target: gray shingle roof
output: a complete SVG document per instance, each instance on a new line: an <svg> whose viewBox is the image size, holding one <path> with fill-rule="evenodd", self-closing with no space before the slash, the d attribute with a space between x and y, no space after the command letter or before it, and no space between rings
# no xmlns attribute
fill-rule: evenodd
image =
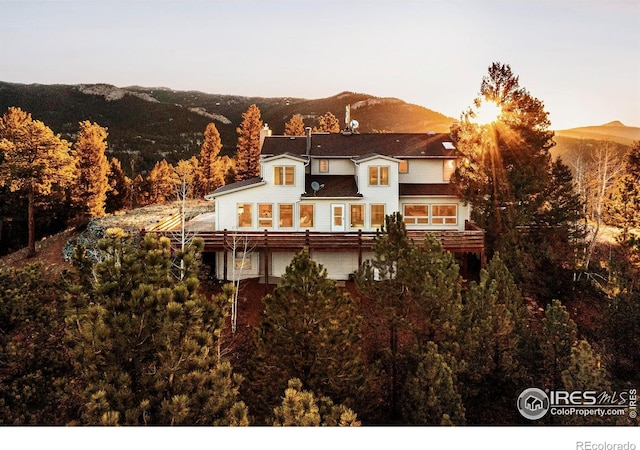
<svg viewBox="0 0 640 450"><path fill-rule="evenodd" d="M462 156L453 144L450 135L445 133L434 134L416 133L374 133L345 135L338 133L336 134L312 134L309 156L313 158L330 157L342 157L355 158L374 153L391 157L406 158L456 158ZM265 139L262 150L262 156L272 156L288 153L302 156L306 154L307 136L292 137L286 136L270 136Z"/></svg>

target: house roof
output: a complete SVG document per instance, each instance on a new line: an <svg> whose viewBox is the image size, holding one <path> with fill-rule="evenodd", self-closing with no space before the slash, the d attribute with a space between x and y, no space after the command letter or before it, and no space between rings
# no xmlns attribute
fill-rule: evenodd
<svg viewBox="0 0 640 450"><path fill-rule="evenodd" d="M316 197L321 198L344 198L363 197L358 191L354 175L307 175L305 181L305 189L306 193L302 195L302 198ZM311 186L314 181L323 187L315 193Z"/></svg>
<svg viewBox="0 0 640 450"><path fill-rule="evenodd" d="M205 196L205 199L209 200L214 198L217 196L240 190L245 189L261 184L266 184L261 177L254 177L245 180L228 184L217 189L213 192Z"/></svg>
<svg viewBox="0 0 640 450"><path fill-rule="evenodd" d="M356 158L374 153L391 157L404 158L456 158L462 156L453 144L449 134L443 133L434 134L420 133L373 133L361 134L357 133L346 135L340 133L326 134L312 134L310 150L308 156L312 158L332 158L341 157ZM262 156L273 156L288 153L301 156L306 156L307 150L307 136L294 137L286 136L270 136L265 138L262 150Z"/></svg>
<svg viewBox="0 0 640 450"><path fill-rule="evenodd" d="M399 183L399 196L457 196L456 187L454 184L450 183L428 184L417 184Z"/></svg>

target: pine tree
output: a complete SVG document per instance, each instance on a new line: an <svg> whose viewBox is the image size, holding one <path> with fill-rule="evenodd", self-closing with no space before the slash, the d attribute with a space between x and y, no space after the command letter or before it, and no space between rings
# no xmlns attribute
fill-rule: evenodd
<svg viewBox="0 0 640 450"><path fill-rule="evenodd" d="M285 125L284 134L286 136L305 136L305 126L302 115L298 114L294 114L290 119Z"/></svg>
<svg viewBox="0 0 640 450"><path fill-rule="evenodd" d="M636 141L625 156L624 161L623 171L620 177L616 181L613 192L607 203L607 220L609 223L622 228L621 242L628 242L631 235L631 230L635 228L640 228L640 141Z"/></svg>
<svg viewBox="0 0 640 450"><path fill-rule="evenodd" d="M465 421L465 411L460 394L458 392L453 372L443 356L439 354L437 344L428 341L420 357L416 371L407 378L403 391L402 404L403 415L407 424L420 425L463 425Z"/></svg>
<svg viewBox="0 0 640 450"><path fill-rule="evenodd" d="M64 303L60 301L62 295L57 285L43 271L39 265L28 265L21 269L0 269L0 425L63 425L77 417L77 405L72 389L68 390L64 387L71 385L72 377L71 361L62 343L64 335Z"/></svg>
<svg viewBox="0 0 640 450"><path fill-rule="evenodd" d="M77 175L74 185L74 196L82 214L91 217L102 217L105 213L106 194L109 187L108 174L110 166L105 155L107 144L106 140L108 135L107 130L99 125L88 121L84 121L79 124L79 131L77 139L74 145L74 151L76 159Z"/></svg>
<svg viewBox="0 0 640 450"><path fill-rule="evenodd" d="M611 386L608 379L608 375L605 369L601 364L600 356L594 353L590 344L585 340L580 340L571 350L569 364L565 370L563 370L561 376L563 385L563 389L569 392L580 391L611 392ZM569 416L561 416L561 420L563 424L596 425L602 425L610 420L606 418L594 416L587 416L571 415Z"/></svg>
<svg viewBox="0 0 640 450"><path fill-rule="evenodd" d="M313 129L314 132L318 132L339 133L341 129L340 122L335 115L330 112L328 112L323 115L317 118L318 125Z"/></svg>
<svg viewBox="0 0 640 450"><path fill-rule="evenodd" d="M313 393L309 391L303 390L303 383L298 379L292 379L288 381L288 387L282 400L282 404L274 409L273 426L360 426L357 416L353 411L343 405L334 405L331 399L327 397L323 397L317 400Z"/></svg>
<svg viewBox="0 0 640 450"><path fill-rule="evenodd" d="M107 174L109 185L109 187L106 193L105 210L107 213L111 213L122 210L128 209L131 207L132 195L132 180L127 177L122 169L120 161L114 157L109 161L109 170Z"/></svg>
<svg viewBox="0 0 640 450"><path fill-rule="evenodd" d="M247 424L246 409L237 399L240 378L233 374L230 364L219 356L217 340L227 312L232 289L227 288L219 295L208 300L198 293L197 256L202 247L202 241L196 241L189 250L194 256L184 260L192 263L185 267L185 278L177 283L170 275L170 241L147 234L137 248L120 229L110 229L100 245L102 261L94 265L88 263L82 249L78 249L75 258L77 281L68 287L67 344L71 353L84 399L80 421L87 424L163 424L167 425L186 424Z"/></svg>
<svg viewBox="0 0 640 450"><path fill-rule="evenodd" d="M260 174L260 131L263 125L260 115L260 111L257 106L253 103L243 115L242 113L243 120L240 127L237 128L238 137L235 172L235 181L240 181L259 176Z"/></svg>
<svg viewBox="0 0 640 450"><path fill-rule="evenodd" d="M465 403L469 406L469 417L475 423L496 423L500 420L497 416L504 410L510 410L513 396L530 380L526 364L533 358L534 341L529 327L530 317L521 295L508 270L496 253L486 269L481 271L479 284L472 281L464 296L464 304L458 341L460 345L458 356L458 374ZM495 408L488 412L484 405L490 400Z"/></svg>
<svg viewBox="0 0 640 450"><path fill-rule="evenodd" d="M440 242L432 235L427 233L421 249L407 237L406 228L399 212L385 218L385 224L378 232L373 247L374 259L363 263L356 276L356 283L359 293L371 302L365 320L376 339L371 343L375 348L379 385L383 393L380 397L383 404L380 408L385 408L391 416L384 420L398 420L401 415L399 407L400 393L409 368L418 358L416 351L430 341L435 342L443 352L450 353L453 349L462 307L460 294L461 284L459 269L452 255L442 249Z"/></svg>
<svg viewBox="0 0 640 450"><path fill-rule="evenodd" d="M224 175L224 167L220 159L219 155L222 145L220 135L214 123L209 123L206 128L204 134L204 140L201 146L198 162L198 166L196 187L195 191L197 196L203 196L212 192L225 184Z"/></svg>
<svg viewBox="0 0 640 450"><path fill-rule="evenodd" d="M270 412L278 392L282 392L290 378L299 378L308 389L321 396L327 396L343 404L354 398L362 382L362 367L360 359L360 319L355 302L349 294L340 292L333 281L327 278L326 270L309 258L308 250L303 250L293 259L272 295L265 296L261 322L258 331L253 367L247 377L255 394L250 408L256 416Z"/></svg>
<svg viewBox="0 0 640 450"><path fill-rule="evenodd" d="M542 334L540 340L540 344L543 360L545 375L547 385L551 390L562 386L562 371L570 365L571 351L577 340L577 328L575 323L570 317L565 307L557 300L553 300L551 304L545 309L545 316L542 322Z"/></svg>
<svg viewBox="0 0 640 450"><path fill-rule="evenodd" d="M462 198L473 206L472 219L486 231L486 245L489 256L499 251L517 281L535 290L535 279L543 274L536 272L535 251L540 243L538 234L530 231L541 228L557 242L563 242L551 259L554 263L553 270L562 270L564 264L571 265L572 260L566 260L572 252L565 250L572 242L553 235L557 229L560 235L574 226L574 222L579 215L579 204L573 196L570 173L560 161L553 165L549 151L553 146L553 131L549 131L550 121L542 103L519 84L519 80L508 65L494 63L489 68L489 75L483 78L479 97L474 100L474 106L464 114L457 146L465 156L466 163L460 166L452 179L458 186ZM495 105L499 110L498 119L488 125L475 124L479 109L487 105ZM552 185L557 186L556 191L548 188ZM555 252L555 248L549 246L548 251Z"/></svg>
<svg viewBox="0 0 640 450"><path fill-rule="evenodd" d="M148 192L148 204L163 203L174 198L175 194L175 187L178 182L174 169L165 159L156 163L146 179Z"/></svg>
<svg viewBox="0 0 640 450"><path fill-rule="evenodd" d="M19 192L27 198L28 210L28 251L31 256L35 255L35 214L36 202L46 202L55 191L70 186L74 176L74 161L70 153L69 143L53 133L45 124L40 121L32 119L31 115L18 108L10 107L6 113L0 118L0 186L8 185L11 192Z"/></svg>

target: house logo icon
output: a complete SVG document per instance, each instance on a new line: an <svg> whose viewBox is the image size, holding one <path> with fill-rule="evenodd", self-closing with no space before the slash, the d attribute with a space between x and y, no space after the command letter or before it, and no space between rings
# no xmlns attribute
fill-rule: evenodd
<svg viewBox="0 0 640 450"><path fill-rule="evenodd" d="M545 416L549 409L549 399L546 393L540 389L536 388L527 388L519 396L517 402L517 408L522 416L530 420L537 420Z"/></svg>

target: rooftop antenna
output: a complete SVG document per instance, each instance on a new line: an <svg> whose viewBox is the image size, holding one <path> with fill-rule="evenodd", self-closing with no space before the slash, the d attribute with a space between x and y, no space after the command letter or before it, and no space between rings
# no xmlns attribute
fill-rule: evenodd
<svg viewBox="0 0 640 450"><path fill-rule="evenodd" d="M312 188L314 192L314 196L316 196L317 192L323 188L324 188L324 184L321 184L316 181L312 181L311 184L311 188Z"/></svg>

